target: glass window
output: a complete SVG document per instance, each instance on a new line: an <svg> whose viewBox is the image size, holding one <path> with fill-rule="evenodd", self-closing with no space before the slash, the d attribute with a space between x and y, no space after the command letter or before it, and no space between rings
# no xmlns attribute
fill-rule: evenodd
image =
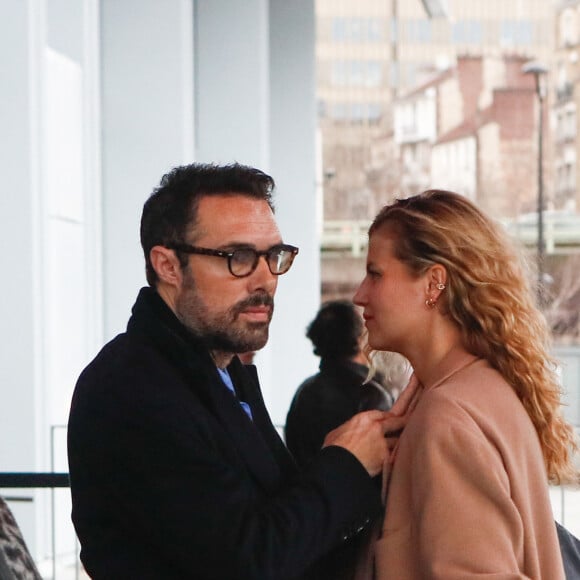
<svg viewBox="0 0 580 580"><path fill-rule="evenodd" d="M336 61L332 63L331 74L331 84L338 86L343 86L347 84L346 63L343 61Z"/></svg>
<svg viewBox="0 0 580 580"><path fill-rule="evenodd" d="M353 103L351 109L351 118L355 121L359 121L367 119L367 107L362 103Z"/></svg>
<svg viewBox="0 0 580 580"><path fill-rule="evenodd" d="M533 38L533 31L532 22L523 20L518 23L518 27L517 40L519 44L524 44L531 45Z"/></svg>
<svg viewBox="0 0 580 580"><path fill-rule="evenodd" d="M376 87L381 85L383 81L383 67L381 61L367 61L353 60L351 61L335 61L331 63L331 74L330 83L335 86L359 86Z"/></svg>
<svg viewBox="0 0 580 580"><path fill-rule="evenodd" d="M381 22L376 19L370 19L368 22L368 40L371 42L376 42L381 41L383 37L382 30Z"/></svg>
<svg viewBox="0 0 580 580"><path fill-rule="evenodd" d="M331 112L331 116L333 119L340 120L344 120L346 117L346 107L344 103L335 103L332 107Z"/></svg>
<svg viewBox="0 0 580 580"><path fill-rule="evenodd" d="M514 26L512 21L502 21L500 28L500 43L503 45L509 45L514 43L515 39Z"/></svg>
<svg viewBox="0 0 580 580"><path fill-rule="evenodd" d="M382 85L382 67L381 62L377 61L369 61L365 64L367 64L366 86L371 87L376 87Z"/></svg>
<svg viewBox="0 0 580 580"><path fill-rule="evenodd" d="M481 21L473 20L468 23L468 39L465 41L474 44L478 44L478 45L483 43L483 32L482 25Z"/></svg>
<svg viewBox="0 0 580 580"><path fill-rule="evenodd" d="M392 19L391 22L391 43L394 44L399 42L398 27L398 23L397 19Z"/></svg>
<svg viewBox="0 0 580 580"><path fill-rule="evenodd" d="M574 12L570 7L569 9L564 10L560 17L560 27L561 41L563 45L570 45L575 43L577 38L577 30Z"/></svg>
<svg viewBox="0 0 580 580"><path fill-rule="evenodd" d="M529 20L516 21L512 20L501 21L500 32L500 43L503 45L513 45L532 44L533 38L533 23Z"/></svg>
<svg viewBox="0 0 580 580"><path fill-rule="evenodd" d="M452 42L456 44L464 44L464 22L462 21L457 22L453 23L452 30Z"/></svg>
<svg viewBox="0 0 580 580"><path fill-rule="evenodd" d="M405 35L409 42L420 44L421 43L425 44L432 42L432 30L430 20L420 19L410 20L405 23L406 25Z"/></svg>
<svg viewBox="0 0 580 580"><path fill-rule="evenodd" d="M417 42L426 44L432 42L432 33L431 22L428 20L418 20L418 37Z"/></svg>
<svg viewBox="0 0 580 580"><path fill-rule="evenodd" d="M364 63L361 61L350 61L350 84L359 86L363 84L365 80L364 68Z"/></svg>
<svg viewBox="0 0 580 580"><path fill-rule="evenodd" d="M342 18L334 18L332 22L332 39L335 41L344 41L346 38L346 21Z"/></svg>
<svg viewBox="0 0 580 580"><path fill-rule="evenodd" d="M398 87L399 85L399 66L397 62L390 62L390 86L393 87Z"/></svg>
<svg viewBox="0 0 580 580"><path fill-rule="evenodd" d="M361 42L364 38L363 22L359 19L354 19L350 21L350 39L354 42Z"/></svg>
<svg viewBox="0 0 580 580"><path fill-rule="evenodd" d="M481 44L483 41L483 25L481 21L473 20L462 20L453 24L452 29L452 39L455 44Z"/></svg>
<svg viewBox="0 0 580 580"><path fill-rule="evenodd" d="M372 42L377 42L382 40L383 34L382 22L378 19L366 18L334 18L332 21L332 40L336 42L351 42L355 43Z"/></svg>
<svg viewBox="0 0 580 580"><path fill-rule="evenodd" d="M369 120L373 121L377 121L381 118L382 114L382 108L380 103L370 103L369 106Z"/></svg>

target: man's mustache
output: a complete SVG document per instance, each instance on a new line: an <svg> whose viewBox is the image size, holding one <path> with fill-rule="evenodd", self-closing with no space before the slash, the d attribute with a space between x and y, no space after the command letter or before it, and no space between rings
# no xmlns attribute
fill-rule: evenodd
<svg viewBox="0 0 580 580"><path fill-rule="evenodd" d="M236 316L248 308L262 306L269 306L273 313L274 305L274 299L270 294L266 293L257 293L236 304L233 310L233 314Z"/></svg>

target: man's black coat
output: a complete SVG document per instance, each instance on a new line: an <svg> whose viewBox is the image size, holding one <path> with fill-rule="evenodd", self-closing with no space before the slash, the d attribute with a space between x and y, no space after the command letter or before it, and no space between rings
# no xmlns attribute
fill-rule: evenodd
<svg viewBox="0 0 580 580"><path fill-rule="evenodd" d="M325 448L307 472L301 475L268 417L256 378L235 358L229 369L240 398L251 404L254 421L249 420L233 394L223 384L207 349L196 343L159 296L151 289L141 290L126 332L108 343L79 377L72 402L68 432L69 464L73 505L72 518L81 543L81 558L89 574L96 579L288 580L314 577L312 570L317 569L318 578L325 579L324 564L310 566L349 538L381 511L377 488L359 462L346 450L336 447Z"/></svg>

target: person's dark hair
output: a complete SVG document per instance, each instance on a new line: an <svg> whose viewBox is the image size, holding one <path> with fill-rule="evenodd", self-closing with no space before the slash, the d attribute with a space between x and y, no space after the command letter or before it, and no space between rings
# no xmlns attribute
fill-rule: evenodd
<svg viewBox="0 0 580 580"><path fill-rule="evenodd" d="M157 282L157 275L150 262L150 250L157 245L165 246L169 244L184 243L187 230L196 224L198 202L203 196L220 195L241 195L266 201L274 211L272 195L275 185L273 178L258 169L240 164L223 165L194 163L189 165L176 167L162 177L159 185L144 204L141 220L140 236L146 264L146 275L149 285L154 287ZM187 255L176 252L183 268L187 262Z"/></svg>
<svg viewBox="0 0 580 580"><path fill-rule="evenodd" d="M314 348L314 353L322 358L344 359L353 357L360 352L360 340L363 330L362 320L354 305L348 301L337 300L324 303L319 310L315 318L308 326L306 336L312 341Z"/></svg>

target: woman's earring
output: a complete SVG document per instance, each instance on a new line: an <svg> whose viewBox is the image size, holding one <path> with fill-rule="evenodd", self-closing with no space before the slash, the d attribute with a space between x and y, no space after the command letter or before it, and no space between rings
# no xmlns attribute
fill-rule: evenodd
<svg viewBox="0 0 580 580"><path fill-rule="evenodd" d="M446 286L442 283L438 283L436 287L437 287L437 289L442 291L443 290L444 290Z"/></svg>
<svg viewBox="0 0 580 580"><path fill-rule="evenodd" d="M436 305L436 301L431 298L428 298L425 302L426 306L431 309L435 307Z"/></svg>

